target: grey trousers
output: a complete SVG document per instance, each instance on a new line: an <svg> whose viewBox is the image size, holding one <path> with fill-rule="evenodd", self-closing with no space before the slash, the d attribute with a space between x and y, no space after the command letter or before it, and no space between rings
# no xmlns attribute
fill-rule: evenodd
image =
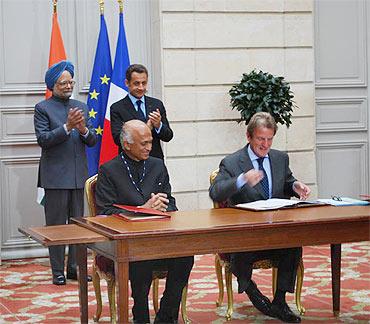
<svg viewBox="0 0 370 324"><path fill-rule="evenodd" d="M46 225L62 225L68 223L71 217L77 218L83 216L84 208L84 189L45 189L45 202L44 209L45 213ZM51 267L53 275L59 275L64 274L64 267L65 245L49 247L49 254ZM76 270L76 261L75 248L72 244L69 248L67 267L70 271Z"/></svg>

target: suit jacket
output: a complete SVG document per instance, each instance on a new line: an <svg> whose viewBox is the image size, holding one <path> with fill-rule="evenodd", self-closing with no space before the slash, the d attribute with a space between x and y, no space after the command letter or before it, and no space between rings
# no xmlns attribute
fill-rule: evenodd
<svg viewBox="0 0 370 324"><path fill-rule="evenodd" d="M241 203L245 203L264 199L263 189L261 183L259 183L253 187L246 184L239 190L236 185L237 177L241 174L253 169L253 165L249 157L247 150L248 145L243 148L226 157L221 161L218 174L214 182L210 187L209 191L211 199L218 202L228 201L229 204L233 205ZM269 152L272 180L272 198L281 198L288 199L296 194L291 187L296 180L293 176L289 166L289 156L284 152L272 149Z"/></svg>
<svg viewBox="0 0 370 324"><path fill-rule="evenodd" d="M132 103L128 95L126 97L110 106L111 126L111 130L113 139L118 148L119 154L122 150L119 138L123 123L133 119L140 119L138 113ZM162 127L159 135L154 128L152 129L153 143L151 154L149 155L163 159L163 152L159 141L169 142L173 138L173 134L166 116L166 111L162 102L155 98L145 96L145 101L146 117L151 112L159 109L161 115Z"/></svg>
<svg viewBox="0 0 370 324"><path fill-rule="evenodd" d="M49 189L82 189L88 176L85 146L91 146L95 145L97 138L95 131L88 117L88 109L85 103L72 99L64 100L56 97L52 97L35 105L34 126L38 144L42 149L39 167L39 185L44 188ZM77 107L83 110L86 122L86 126L89 130L89 134L86 139L74 128L68 136L62 125L66 123L69 109Z"/></svg>
<svg viewBox="0 0 370 324"><path fill-rule="evenodd" d="M142 193L138 192L130 180L128 172L122 160L121 155L120 155L101 166L99 172L96 187L96 196L97 214L107 214L105 215L122 212L112 204L122 204L136 206L144 205L150 198L152 193L157 193L161 192L166 193L169 200L168 211L172 211L177 210L175 200L171 195L171 187L169 181L169 175L162 159L150 157L146 160L146 173L141 184Z"/></svg>

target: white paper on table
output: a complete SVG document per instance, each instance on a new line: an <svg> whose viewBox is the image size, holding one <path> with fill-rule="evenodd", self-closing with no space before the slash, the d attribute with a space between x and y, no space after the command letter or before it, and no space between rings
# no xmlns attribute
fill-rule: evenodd
<svg viewBox="0 0 370 324"><path fill-rule="evenodd" d="M246 209L257 210L271 210L278 209L284 207L296 205L296 204L304 202L305 201L297 200L290 200L286 199L272 198L273 199L264 200L260 200L248 203L237 204L235 207ZM306 202L309 203L311 202Z"/></svg>

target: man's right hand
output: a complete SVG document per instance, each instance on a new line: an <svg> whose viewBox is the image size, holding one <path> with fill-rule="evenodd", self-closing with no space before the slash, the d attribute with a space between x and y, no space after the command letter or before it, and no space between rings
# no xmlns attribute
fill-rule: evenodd
<svg viewBox="0 0 370 324"><path fill-rule="evenodd" d="M169 203L169 201L167 198L167 194L163 193L156 193L158 194L151 193L151 197L142 207L146 208L150 208L161 211L166 211Z"/></svg>
<svg viewBox="0 0 370 324"><path fill-rule="evenodd" d="M263 172L260 170L252 169L245 173L244 174L244 179L249 186L253 187L258 183L261 181L264 176Z"/></svg>
<svg viewBox="0 0 370 324"><path fill-rule="evenodd" d="M82 125L84 125L85 121L84 120L84 116L82 112L79 108L75 107L77 108L71 108L68 113L66 125L66 127L69 132L74 128L78 128L79 124Z"/></svg>

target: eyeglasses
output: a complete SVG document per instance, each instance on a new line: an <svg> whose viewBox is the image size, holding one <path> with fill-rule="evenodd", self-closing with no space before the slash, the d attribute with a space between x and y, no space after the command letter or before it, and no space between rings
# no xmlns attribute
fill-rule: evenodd
<svg viewBox="0 0 370 324"><path fill-rule="evenodd" d="M67 85L69 85L73 87L75 85L76 81L74 80L67 81L67 80L65 81L57 82L58 85L62 87L67 87Z"/></svg>
<svg viewBox="0 0 370 324"><path fill-rule="evenodd" d="M337 201L342 201L342 198L338 196L332 196L332 198L331 196L332 200Z"/></svg>

